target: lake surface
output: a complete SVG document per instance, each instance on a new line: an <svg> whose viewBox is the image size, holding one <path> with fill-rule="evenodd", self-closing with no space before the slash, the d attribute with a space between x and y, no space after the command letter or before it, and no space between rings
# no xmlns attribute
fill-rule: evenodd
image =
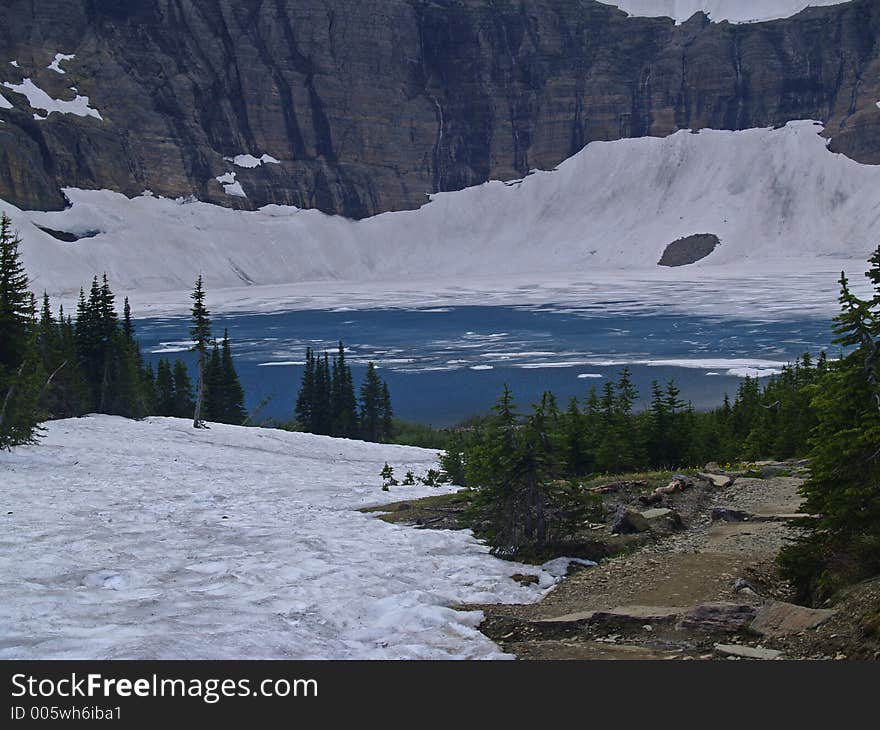
<svg viewBox="0 0 880 730"><path fill-rule="evenodd" d="M252 410L259 407L258 419L291 419L307 347L335 351L337 340L344 340L357 383L372 360L390 387L397 417L445 427L487 410L508 383L522 408L538 399L544 390L554 391L563 406L571 396L585 397L593 384L599 388L628 364L643 397L649 397L651 380L676 380L684 396L700 409L718 405L726 392L732 396L745 374L766 377L804 352L836 354L827 317L773 320L678 315L667 313L614 313L614 302L607 301L586 308L557 305L444 307L417 309L321 310L219 315L214 318L215 336L228 327L238 370ZM136 322L144 354L155 363L161 357L195 360L189 350L187 318L155 318Z"/></svg>

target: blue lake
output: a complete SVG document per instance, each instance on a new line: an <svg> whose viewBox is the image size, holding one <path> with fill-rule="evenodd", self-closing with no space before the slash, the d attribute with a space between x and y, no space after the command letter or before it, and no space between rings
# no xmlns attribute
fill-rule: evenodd
<svg viewBox="0 0 880 730"><path fill-rule="evenodd" d="M358 383L368 362L373 361L390 387L397 417L443 427L488 410L507 382L522 407L538 399L544 390L552 390L564 405L571 396L585 397L592 385L600 387L628 364L643 397L649 396L651 380L676 380L685 397L700 409L718 405L726 392L732 396L745 373L766 376L806 351L835 353L828 319L747 320L651 313L619 315L613 312L614 302L601 302L601 306L577 308L568 306L478 307L344 311L295 311L266 314L232 314L213 317L217 337L227 327L250 410L261 405L256 419L291 419L306 347L334 351L337 340L343 340ZM195 362L188 350L188 320L184 318L141 319L136 324L144 354L155 363L161 356Z"/></svg>

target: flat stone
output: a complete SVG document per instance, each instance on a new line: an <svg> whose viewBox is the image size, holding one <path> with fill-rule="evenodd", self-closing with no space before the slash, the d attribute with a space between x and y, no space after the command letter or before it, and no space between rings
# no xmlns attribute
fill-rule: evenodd
<svg viewBox="0 0 880 730"><path fill-rule="evenodd" d="M716 653L723 656L757 660L772 660L781 659L783 656L781 652L776 650L738 645L734 645L716 644L714 648Z"/></svg>
<svg viewBox="0 0 880 730"><path fill-rule="evenodd" d="M712 521L738 522L749 521L754 516L747 512L724 507L716 507L712 509L711 517Z"/></svg>
<svg viewBox="0 0 880 730"><path fill-rule="evenodd" d="M700 473L699 476L713 484L716 487L721 488L725 488L729 486L733 483L733 479L727 475L721 474Z"/></svg>
<svg viewBox="0 0 880 730"><path fill-rule="evenodd" d="M702 604L689 610L679 623L678 628L683 629L703 631L713 633L736 633L745 629L751 624L757 613L755 606L723 602Z"/></svg>
<svg viewBox="0 0 880 730"><path fill-rule="evenodd" d="M593 618L596 612L594 611L581 611L561 616L534 620L530 623L542 625L575 625L589 623Z"/></svg>
<svg viewBox="0 0 880 730"><path fill-rule="evenodd" d="M641 514L644 518L650 521L670 516L674 514L673 510L665 508L657 508L644 511Z"/></svg>
<svg viewBox="0 0 880 730"><path fill-rule="evenodd" d="M750 628L754 632L765 637L781 637L817 628L835 615L837 611L826 609L813 609L783 602L774 602L760 608Z"/></svg>
<svg viewBox="0 0 880 730"><path fill-rule="evenodd" d="M648 606L626 606L610 609L596 610L593 614L591 622L613 622L636 623L642 626L646 624L665 623L674 622L684 615L687 609L682 607Z"/></svg>

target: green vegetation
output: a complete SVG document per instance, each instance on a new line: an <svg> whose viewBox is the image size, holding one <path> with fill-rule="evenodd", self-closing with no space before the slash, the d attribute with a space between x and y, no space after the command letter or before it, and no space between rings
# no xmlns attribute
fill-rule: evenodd
<svg viewBox="0 0 880 730"><path fill-rule="evenodd" d="M821 602L845 586L880 573L880 377L880 356L877 349L880 332L880 251L879 247L870 261L871 266L866 275L874 285L875 293L871 300L861 300L852 293L845 275L841 274L841 312L835 320L836 342L850 350L841 360L830 364L822 379L806 389L815 423L810 434L810 477L803 489L806 511L821 517L804 525L805 535L781 554L781 565L804 601Z"/></svg>
<svg viewBox="0 0 880 730"><path fill-rule="evenodd" d="M340 341L332 362L327 352L318 357L311 348L307 349L305 367L295 409L296 421L281 428L341 438L359 438L373 442L394 442L395 424L390 393L387 384L380 379L373 363L369 363L365 377L360 389L360 400L356 399L354 382L351 370L346 361L344 344Z"/></svg>
<svg viewBox="0 0 880 730"><path fill-rule="evenodd" d="M20 239L12 230L10 218L0 214L0 449L33 442L38 433L38 423L49 419L74 417L89 413L101 413L132 418L160 415L194 418L196 425L203 425L202 415L215 422L241 424L245 421L244 394L235 369L228 333L219 344L211 338L211 325L200 277L193 295L193 334L199 354L200 370L198 396L194 396L186 363L160 360L156 370L144 362L137 339L128 300L124 299L122 319L117 314L115 297L106 276L93 278L88 295L81 289L74 319L61 308L55 316L49 298L44 292L39 313L19 256Z"/></svg>

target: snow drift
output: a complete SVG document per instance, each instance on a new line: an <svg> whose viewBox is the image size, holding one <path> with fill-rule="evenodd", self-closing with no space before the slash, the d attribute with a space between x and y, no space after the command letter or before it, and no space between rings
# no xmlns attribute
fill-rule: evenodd
<svg viewBox="0 0 880 730"><path fill-rule="evenodd" d="M139 422L106 416L48 423L48 434L40 445L0 454L0 473L4 550L0 551L0 659L501 658L499 649L475 629L482 614L449 608L458 602L535 602L557 579L553 564L545 571L495 559L469 532L432 531L392 525L355 510L362 506L438 493L437 489L403 486L383 494L379 472L385 462L420 475L436 465L436 452L267 430L214 425L200 432L183 420L154 418ZM509 577L521 571L540 574L543 587L522 587Z"/></svg>
<svg viewBox="0 0 880 730"><path fill-rule="evenodd" d="M873 249L880 220L880 167L863 165L828 150L818 122L796 122L779 129L679 132L669 137L593 143L552 171L535 172L520 182L491 182L458 192L438 194L420 210L385 214L359 221L288 207L268 206L256 212L236 211L203 203L143 196L132 199L106 191L66 190L73 207L61 212L23 212L4 204L24 237L23 255L36 291L71 294L98 272L107 272L116 289L131 292L188 291L198 273L203 273L208 289L335 280L403 282L419 279L454 281L457 277L482 275L494 282L523 273L536 279L558 273L586 278L605 270L626 269L629 275L655 269L668 243L693 234L716 234L722 243L709 257L672 275L690 277L694 271L736 271L744 264L786 259L795 271L825 257L864 261ZM89 237L67 244L39 230L36 225Z"/></svg>

